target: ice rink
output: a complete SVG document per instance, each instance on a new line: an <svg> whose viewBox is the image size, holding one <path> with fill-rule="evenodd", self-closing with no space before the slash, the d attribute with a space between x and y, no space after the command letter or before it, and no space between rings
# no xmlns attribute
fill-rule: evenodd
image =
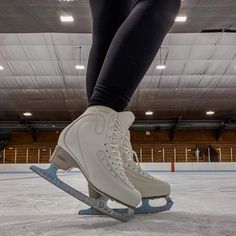
<svg viewBox="0 0 236 236"><path fill-rule="evenodd" d="M77 214L79 209L86 208L86 206L72 197L55 187L43 179L32 173L0 173L0 235L5 236L62 235L60 236L75 235L114 235L134 235L138 236L151 235L210 235L215 236L220 235L231 236L236 235L236 172L188 173L160 173L154 172L153 175L171 183L172 189L172 193L171 198L175 203L170 212L147 215L139 215L133 220L127 223L122 223L110 218L101 216L80 216ZM87 192L87 184L80 172L60 174L62 179L84 192Z"/></svg>

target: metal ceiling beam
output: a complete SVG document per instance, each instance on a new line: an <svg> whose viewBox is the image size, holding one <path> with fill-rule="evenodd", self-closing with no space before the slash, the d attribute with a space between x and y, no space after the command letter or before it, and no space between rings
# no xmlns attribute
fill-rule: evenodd
<svg viewBox="0 0 236 236"><path fill-rule="evenodd" d="M225 129L229 127L232 121L233 122L235 120L233 116L231 118L227 119L223 122L221 124L218 129L216 129L214 134L216 141L218 141L222 135L224 133Z"/></svg>
<svg viewBox="0 0 236 236"><path fill-rule="evenodd" d="M32 138L35 143L37 140L37 130L34 126L30 120L25 117L21 117L21 119L19 123L18 124L18 128L26 129L31 135ZM17 128L16 130L18 130Z"/></svg>
<svg viewBox="0 0 236 236"><path fill-rule="evenodd" d="M177 119L176 120L173 126L170 130L170 140L173 141L174 141L176 131L181 122L183 117L181 116Z"/></svg>
<svg viewBox="0 0 236 236"><path fill-rule="evenodd" d="M137 121L131 126L131 130L140 130L147 131L160 130L158 129L165 130L171 130L177 123L178 130L181 129L212 129L216 130L226 121L222 120L180 120L176 120L151 120L153 121L147 120L141 120ZM18 121L4 122L0 120L0 130L10 130L14 131L23 130L27 131L31 125L35 130L56 130L60 131L72 122L70 121L31 121L29 125L22 124ZM236 129L236 122L230 121L224 129Z"/></svg>
<svg viewBox="0 0 236 236"><path fill-rule="evenodd" d="M2 132L1 130L0 135L0 151L7 145L10 140L11 136L11 134L8 130L7 132L5 131ZM1 160L1 156L0 154L0 158Z"/></svg>

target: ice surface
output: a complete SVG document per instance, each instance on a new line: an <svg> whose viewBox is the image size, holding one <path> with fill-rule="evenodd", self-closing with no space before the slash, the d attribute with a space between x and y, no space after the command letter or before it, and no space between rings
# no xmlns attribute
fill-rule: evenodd
<svg viewBox="0 0 236 236"><path fill-rule="evenodd" d="M0 236L27 236L40 235L47 236L56 235L58 236L79 235L83 236L90 235L94 236L99 235L122 235L126 236L131 235L140 236L149 235L199 235L216 236L220 235L231 236L236 235L236 172L227 173L152 173L153 175L171 183L172 189L171 198L175 203L170 212L147 215L139 215L133 220L127 223L122 223L110 218L102 216L79 216L77 210L88 207L52 185L48 182L32 173L0 174ZM84 192L87 192L87 184L80 172L73 173L59 174L63 180Z"/></svg>

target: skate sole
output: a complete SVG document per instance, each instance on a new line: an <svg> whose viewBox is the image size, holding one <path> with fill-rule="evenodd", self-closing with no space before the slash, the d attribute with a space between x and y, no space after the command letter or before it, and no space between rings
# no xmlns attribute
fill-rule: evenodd
<svg viewBox="0 0 236 236"><path fill-rule="evenodd" d="M126 222L130 220L134 217L134 209L129 207L127 211L123 213L119 213L113 210L107 206L106 202L108 201L108 197L104 196L100 196L102 197L98 199L91 198L80 192L62 181L58 178L57 174L58 168L52 164L51 164L49 168L47 169L42 169L34 165L30 166L30 169L34 172L48 181L65 192L69 194L79 200L83 202L105 215L107 215L117 220L124 222Z"/></svg>

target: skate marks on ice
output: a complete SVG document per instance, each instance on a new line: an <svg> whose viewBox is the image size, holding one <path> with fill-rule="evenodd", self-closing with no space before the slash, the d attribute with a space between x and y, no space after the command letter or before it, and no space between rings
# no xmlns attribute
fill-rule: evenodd
<svg viewBox="0 0 236 236"><path fill-rule="evenodd" d="M98 216L100 217L90 216L77 217L73 214L67 215L27 216L19 217L12 216L8 216L1 220L0 229L1 235L6 236L31 236L35 235L50 236L59 235L57 236L72 235L81 235L85 236L90 235L137 235L188 235L197 236L201 235L216 236L231 236L235 235L236 226L233 218L229 215L224 215L218 216L194 214L183 212L174 212L170 213L166 213L142 216L140 215L130 222L122 223L106 217Z"/></svg>
<svg viewBox="0 0 236 236"><path fill-rule="evenodd" d="M135 219L127 223L121 223L105 216L79 216L77 211L88 207L84 204L51 185L46 181L39 177L30 179L20 179L26 177L30 177L30 174L0 174L0 180L5 180L0 182L0 236L23 236L41 235L45 236L58 235L95 235L141 235L185 235L230 236L235 235L236 229L236 192L235 173L195 173L191 174L187 173L153 173L153 175L171 183L172 189L171 197L175 203L170 212L166 212L158 214L142 215L136 215ZM83 193L87 194L87 181L83 178L81 173L77 173L59 174L63 180L80 189ZM15 178L17 180L6 180Z"/></svg>

